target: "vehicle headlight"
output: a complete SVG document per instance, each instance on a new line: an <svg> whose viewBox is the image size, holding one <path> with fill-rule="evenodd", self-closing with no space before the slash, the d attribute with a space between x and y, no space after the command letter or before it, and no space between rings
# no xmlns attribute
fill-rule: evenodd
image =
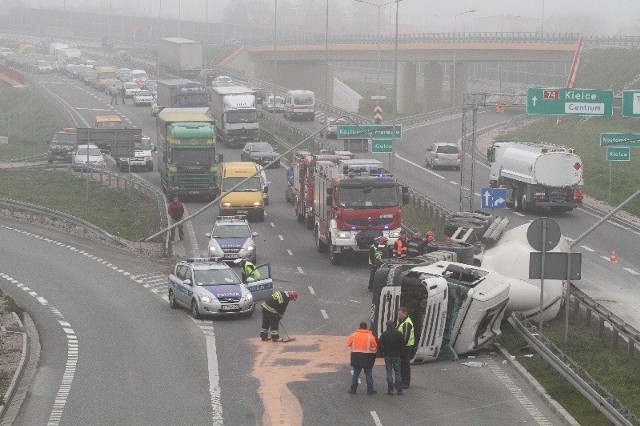
<svg viewBox="0 0 640 426"><path fill-rule="evenodd" d="M224 202L221 204L223 208L229 208L231 207L231 203L229 202Z"/></svg>
<svg viewBox="0 0 640 426"><path fill-rule="evenodd" d="M389 238L399 238L400 236L400 231L390 231L389 234Z"/></svg>
<svg viewBox="0 0 640 426"><path fill-rule="evenodd" d="M209 253L213 255L217 254L218 249L216 248L218 247L213 246L209 246Z"/></svg>
<svg viewBox="0 0 640 426"><path fill-rule="evenodd" d="M249 302L253 301L253 296L251 292L249 292L245 295L245 299L248 303Z"/></svg>
<svg viewBox="0 0 640 426"><path fill-rule="evenodd" d="M203 303L207 303L207 304L212 302L213 301L212 297L208 296L209 295L204 295L200 297L200 299Z"/></svg>
<svg viewBox="0 0 640 426"><path fill-rule="evenodd" d="M350 238L350 234L349 232L341 231L336 233L336 238L342 239L346 239Z"/></svg>
<svg viewBox="0 0 640 426"><path fill-rule="evenodd" d="M255 245L253 244L251 244L246 247L245 246L245 250L248 252L251 252L255 250Z"/></svg>
<svg viewBox="0 0 640 426"><path fill-rule="evenodd" d="M257 201L253 203L253 206L256 207L262 207L263 203L261 201Z"/></svg>

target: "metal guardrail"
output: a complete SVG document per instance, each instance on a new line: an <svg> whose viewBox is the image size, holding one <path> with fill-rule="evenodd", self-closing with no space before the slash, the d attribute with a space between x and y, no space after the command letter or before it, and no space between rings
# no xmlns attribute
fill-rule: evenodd
<svg viewBox="0 0 640 426"><path fill-rule="evenodd" d="M574 361L542 334L538 332L534 324L525 319L520 319L513 315L509 319L510 324L516 329L544 360L552 366L586 398L612 422L617 425L630 425L637 424L638 418L632 413L616 398Z"/></svg>

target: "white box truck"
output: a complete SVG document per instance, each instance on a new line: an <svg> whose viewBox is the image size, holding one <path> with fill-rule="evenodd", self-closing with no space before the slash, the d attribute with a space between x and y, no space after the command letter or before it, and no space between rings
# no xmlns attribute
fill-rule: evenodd
<svg viewBox="0 0 640 426"><path fill-rule="evenodd" d="M226 147L244 146L245 142L256 141L259 137L259 124L255 93L249 88L242 86L227 86L225 87L213 87L211 94L210 113L214 119L216 124L216 133L218 140L223 141Z"/></svg>
<svg viewBox="0 0 640 426"><path fill-rule="evenodd" d="M182 38L164 38L159 40L158 53L160 66L182 77L187 78L197 79L202 68L203 55L201 43L193 40Z"/></svg>

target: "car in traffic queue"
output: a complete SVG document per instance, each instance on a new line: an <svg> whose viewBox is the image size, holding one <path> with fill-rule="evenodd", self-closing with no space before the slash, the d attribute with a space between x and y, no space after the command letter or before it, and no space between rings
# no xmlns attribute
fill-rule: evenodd
<svg viewBox="0 0 640 426"><path fill-rule="evenodd" d="M138 92L142 90L139 85L135 82L131 81L127 82L123 82L123 86L125 90L125 97L128 98L133 98Z"/></svg>
<svg viewBox="0 0 640 426"><path fill-rule="evenodd" d="M107 166L103 155L98 146L91 144L78 145L72 159L72 166L75 171L84 171L92 169L103 169Z"/></svg>
<svg viewBox="0 0 640 426"><path fill-rule="evenodd" d="M149 90L144 89L139 91L133 96L133 102L135 106L146 105L151 105L153 101L153 96Z"/></svg>
<svg viewBox="0 0 640 426"><path fill-rule="evenodd" d="M269 94L262 102L262 107L266 110L272 112L279 113L283 113L284 109L284 97L280 96L275 96L275 105L274 102L274 98L273 94Z"/></svg>
<svg viewBox="0 0 640 426"><path fill-rule="evenodd" d="M247 142L241 152L241 161L251 161L262 166L265 166L273 161L280 156L274 149L272 145L266 142ZM280 168L280 161L277 161L269 167L276 168Z"/></svg>
<svg viewBox="0 0 640 426"><path fill-rule="evenodd" d="M67 163L72 163L73 158L77 143L77 133L76 128L65 128L55 133L47 148L47 159L48 163L52 163L55 161L61 161Z"/></svg>
<svg viewBox="0 0 640 426"><path fill-rule="evenodd" d="M255 264L257 258L255 237L260 234L252 231L245 215L236 215L234 216L218 216L210 233L204 234L209 239L208 248L210 256L218 258L226 262L232 262L238 259L247 259Z"/></svg>
<svg viewBox="0 0 640 426"><path fill-rule="evenodd" d="M256 280L248 278L247 283L243 283L239 276L229 265L211 258L190 258L176 264L173 271L168 280L168 297L170 307L174 309L182 307L189 309L192 317L196 319L206 316L251 316L255 309L255 304L264 300L271 294L273 287L269 264L259 266L260 278Z"/></svg>
<svg viewBox="0 0 640 426"><path fill-rule="evenodd" d="M347 122L345 119L341 118L328 117L327 120L327 126L325 131L326 137L327 138L337 139L337 126L347 124Z"/></svg>
<svg viewBox="0 0 640 426"><path fill-rule="evenodd" d="M135 69L131 71L131 81L137 83L140 88L146 89L147 87L148 76L146 72L144 70L140 69Z"/></svg>
<svg viewBox="0 0 640 426"><path fill-rule="evenodd" d="M117 79L124 83L132 80L131 77L131 72L132 70L128 68L120 68L116 70Z"/></svg>
<svg viewBox="0 0 640 426"><path fill-rule="evenodd" d="M457 144L452 143L435 142L426 150L426 165L432 168L441 167L451 167L459 170L462 156L461 152Z"/></svg>

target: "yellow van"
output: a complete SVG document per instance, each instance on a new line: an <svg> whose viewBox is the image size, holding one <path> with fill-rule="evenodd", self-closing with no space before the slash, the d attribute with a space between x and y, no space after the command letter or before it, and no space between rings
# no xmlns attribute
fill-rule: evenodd
<svg viewBox="0 0 640 426"><path fill-rule="evenodd" d="M222 166L222 170L219 181L220 183L220 193L222 194L230 190L250 176L255 175L250 179L237 188L234 189L220 200L219 215L230 215L241 214L260 221L264 221L264 205L263 198L264 184L255 162L225 162Z"/></svg>
<svg viewBox="0 0 640 426"><path fill-rule="evenodd" d="M109 80L117 79L116 69L112 66L94 66L95 75L94 79L91 84L93 87L99 91L104 92L106 86Z"/></svg>
<svg viewBox="0 0 640 426"><path fill-rule="evenodd" d="M121 117L117 115L98 115L95 119L95 123L94 127L100 129L120 129L124 128L124 126Z"/></svg>

